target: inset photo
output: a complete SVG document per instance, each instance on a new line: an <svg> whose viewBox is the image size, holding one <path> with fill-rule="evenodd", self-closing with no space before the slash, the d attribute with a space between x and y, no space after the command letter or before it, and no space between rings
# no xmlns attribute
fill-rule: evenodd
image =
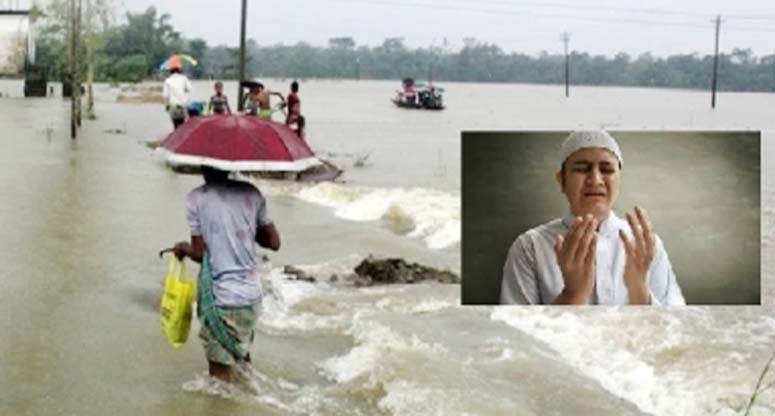
<svg viewBox="0 0 775 416"><path fill-rule="evenodd" d="M659 305L760 304L761 244L760 131L625 131L581 130L575 131L469 132L462 133L462 304Z"/></svg>

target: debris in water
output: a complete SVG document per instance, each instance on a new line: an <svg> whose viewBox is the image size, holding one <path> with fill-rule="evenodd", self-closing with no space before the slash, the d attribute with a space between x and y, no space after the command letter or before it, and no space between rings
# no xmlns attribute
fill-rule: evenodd
<svg viewBox="0 0 775 416"><path fill-rule="evenodd" d="M370 255L354 268L354 273L342 277L336 274L332 274L328 277L320 276L315 276L299 267L288 265L284 266L283 273L287 275L290 280L298 280L314 283L319 280L333 283L343 280L352 281L355 286L370 286L378 284L410 284L425 281L434 281L447 284L460 284L459 276L447 270L441 270L431 267L409 262L400 258L379 259Z"/></svg>
<svg viewBox="0 0 775 416"><path fill-rule="evenodd" d="M153 150L154 150L159 147L162 140L152 140L144 142L146 145L148 147Z"/></svg>
<svg viewBox="0 0 775 416"><path fill-rule="evenodd" d="M450 271L437 269L415 263L408 263L403 259L399 258L377 259L370 255L354 268L357 277L356 284L366 285L381 284L406 284L419 282L427 280L434 280L440 283L446 283L455 284L460 283L459 277Z"/></svg>
<svg viewBox="0 0 775 416"><path fill-rule="evenodd" d="M369 150L371 151L368 151L364 154L356 157L356 158L353 164L354 167L365 167L370 156L373 151L374 150Z"/></svg>
<svg viewBox="0 0 775 416"><path fill-rule="evenodd" d="M283 273L287 274L293 277L293 280L298 280L305 281L313 283L316 282L316 278L308 274L304 271L296 267L290 265L286 265L283 270Z"/></svg>

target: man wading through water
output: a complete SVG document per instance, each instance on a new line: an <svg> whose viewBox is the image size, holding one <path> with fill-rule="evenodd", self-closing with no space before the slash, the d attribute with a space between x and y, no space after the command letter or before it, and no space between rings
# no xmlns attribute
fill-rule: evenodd
<svg viewBox="0 0 775 416"><path fill-rule="evenodd" d="M249 349L254 337L254 328L261 305L263 294L260 278L256 271L256 254L254 242L261 246L275 251L280 248L280 239L277 229L267 215L266 201L257 188L249 183L228 179L229 172L202 166L205 184L191 191L186 198L187 221L191 231L191 240L179 242L174 246L175 255L182 260L186 256L202 264L197 287L197 313L202 324L199 336L202 342L209 365L209 375L229 383L233 381L233 367L238 363L250 361Z"/></svg>

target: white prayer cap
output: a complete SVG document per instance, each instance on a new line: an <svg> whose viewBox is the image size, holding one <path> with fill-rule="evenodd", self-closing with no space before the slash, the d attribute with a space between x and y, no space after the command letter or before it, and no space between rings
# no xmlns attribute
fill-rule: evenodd
<svg viewBox="0 0 775 416"><path fill-rule="evenodd" d="M618 159L623 167L623 158L617 142L610 134L603 130L583 130L572 132L565 140L560 148L559 157L560 166L566 161L569 156L580 149L589 148L603 148L612 152Z"/></svg>

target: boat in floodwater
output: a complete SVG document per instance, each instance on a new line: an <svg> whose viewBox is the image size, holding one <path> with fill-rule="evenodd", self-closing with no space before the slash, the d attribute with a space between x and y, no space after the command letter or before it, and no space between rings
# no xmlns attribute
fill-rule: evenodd
<svg viewBox="0 0 775 416"><path fill-rule="evenodd" d="M444 89L435 86L430 83L427 84L417 83L411 78L405 78L402 82L403 89L396 91L396 96L390 100L398 107L414 109L441 110L445 108L443 102L443 95Z"/></svg>

